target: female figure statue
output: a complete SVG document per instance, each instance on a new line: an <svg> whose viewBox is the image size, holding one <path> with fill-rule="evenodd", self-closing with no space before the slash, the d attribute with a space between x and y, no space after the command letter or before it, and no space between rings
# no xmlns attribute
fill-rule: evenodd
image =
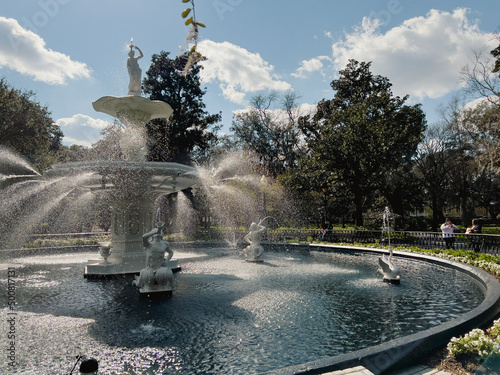
<svg viewBox="0 0 500 375"><path fill-rule="evenodd" d="M129 44L130 50L128 54L129 57L127 61L127 67L130 78L129 89L128 95L137 96L141 96L141 81L142 71L138 64L138 60L142 58L143 54L139 47L132 44ZM134 48L141 54L137 57L135 57L135 53Z"/></svg>

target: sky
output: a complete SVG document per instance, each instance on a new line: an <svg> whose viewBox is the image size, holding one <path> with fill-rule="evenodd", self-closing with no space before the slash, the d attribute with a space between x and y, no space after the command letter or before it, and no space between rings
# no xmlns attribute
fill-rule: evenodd
<svg viewBox="0 0 500 375"><path fill-rule="evenodd" d="M421 103L429 125L439 121L438 109L446 105L464 85L459 76L463 67L471 64L475 51L490 51L500 43L494 34L500 33L500 2L496 0L454 1L402 0L195 0L196 19L207 26L200 29L199 51L208 58L201 73L202 85L208 90L203 98L209 113L222 112L222 132L229 133L233 114L246 108L254 95L272 92L285 93L292 90L300 97L299 104L304 111L310 111L320 100L333 98L334 94L330 84L346 66L349 59L371 62L371 73L390 79L394 96L409 95L408 104ZM38 102L48 108L54 121L60 126L64 134L63 144L89 146L100 138L100 131L114 119L93 109L92 103L103 96L127 96L129 78L126 67L128 46L131 40L145 53L139 64L144 74L150 66L152 55L166 50L173 58L188 49L188 30L180 14L189 5L178 0L23 0L19 1L3 1L0 10L0 77L16 89L33 91Z"/></svg>

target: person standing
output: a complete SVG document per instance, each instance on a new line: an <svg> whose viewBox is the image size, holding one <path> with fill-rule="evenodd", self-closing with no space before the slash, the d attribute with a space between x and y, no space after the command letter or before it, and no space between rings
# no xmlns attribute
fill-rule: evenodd
<svg viewBox="0 0 500 375"><path fill-rule="evenodd" d="M482 232L482 228L480 223L478 219L473 219L472 222L472 226L466 229L466 234L471 234L473 235L468 237L470 237L470 241L474 251L478 252L480 251L481 243L481 236L477 236L474 234L481 234Z"/></svg>
<svg viewBox="0 0 500 375"><path fill-rule="evenodd" d="M454 250L455 235L455 231L458 231L458 227L453 224L449 218L446 218L446 222L442 224L440 228L441 229L443 238L444 238L446 249L450 249Z"/></svg>

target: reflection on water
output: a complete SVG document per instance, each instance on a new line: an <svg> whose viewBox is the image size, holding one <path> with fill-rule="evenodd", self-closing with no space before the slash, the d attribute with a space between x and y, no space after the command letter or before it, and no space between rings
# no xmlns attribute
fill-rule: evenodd
<svg viewBox="0 0 500 375"><path fill-rule="evenodd" d="M17 374L47 373L58 374L69 373L78 353L99 359L101 374L254 374L356 350L440 324L474 308L482 302L483 294L480 287L465 275L453 270L419 261L395 258L401 269L402 283L398 286L383 283L377 271L378 257L370 254L354 255L314 252L309 256L297 253L265 253L265 262L261 264L243 262L233 251L205 250L201 257L176 252L183 269L174 276L174 295L169 299L158 301L143 300L129 278L104 281L88 281L83 278L84 262L94 255L80 254L26 258L16 260L16 332ZM4 323L0 328L0 337L7 337L7 327ZM7 296L4 292L0 297L5 307ZM0 372L5 373L5 363L0 363ZM1 279L5 289L8 280Z"/></svg>

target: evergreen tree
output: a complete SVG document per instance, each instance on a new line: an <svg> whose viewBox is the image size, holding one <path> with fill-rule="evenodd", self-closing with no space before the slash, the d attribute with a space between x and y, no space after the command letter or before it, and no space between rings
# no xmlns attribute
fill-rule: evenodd
<svg viewBox="0 0 500 375"><path fill-rule="evenodd" d="M370 207L374 194L380 187L380 182L386 180L388 175L395 173L415 155L417 146L421 140L425 129L425 116L419 105L409 106L405 105L407 98L393 97L391 90L391 84L387 78L373 75L370 71L370 63L358 62L351 59L346 68L340 72L340 78L331 82L335 94L332 100L322 100L318 105L317 113L311 118L299 122L311 152L309 162L324 172L320 187L326 187L330 191L340 188L351 195L355 208L355 225L363 225L363 213Z"/></svg>
<svg viewBox="0 0 500 375"><path fill-rule="evenodd" d="M207 113L203 100L206 90L201 89L199 73L200 69L199 65L195 65L187 72L183 72L188 58L187 54L171 59L168 52L162 52L152 56L152 63L146 74L143 84L144 93L152 100L161 100L167 102L173 108L173 115L168 119L155 119L147 124L148 139L150 143L148 159L152 161L167 161L191 164L193 152L197 149L202 151L209 147L215 137L215 133L218 129L217 124L221 119L221 113L212 115Z"/></svg>

